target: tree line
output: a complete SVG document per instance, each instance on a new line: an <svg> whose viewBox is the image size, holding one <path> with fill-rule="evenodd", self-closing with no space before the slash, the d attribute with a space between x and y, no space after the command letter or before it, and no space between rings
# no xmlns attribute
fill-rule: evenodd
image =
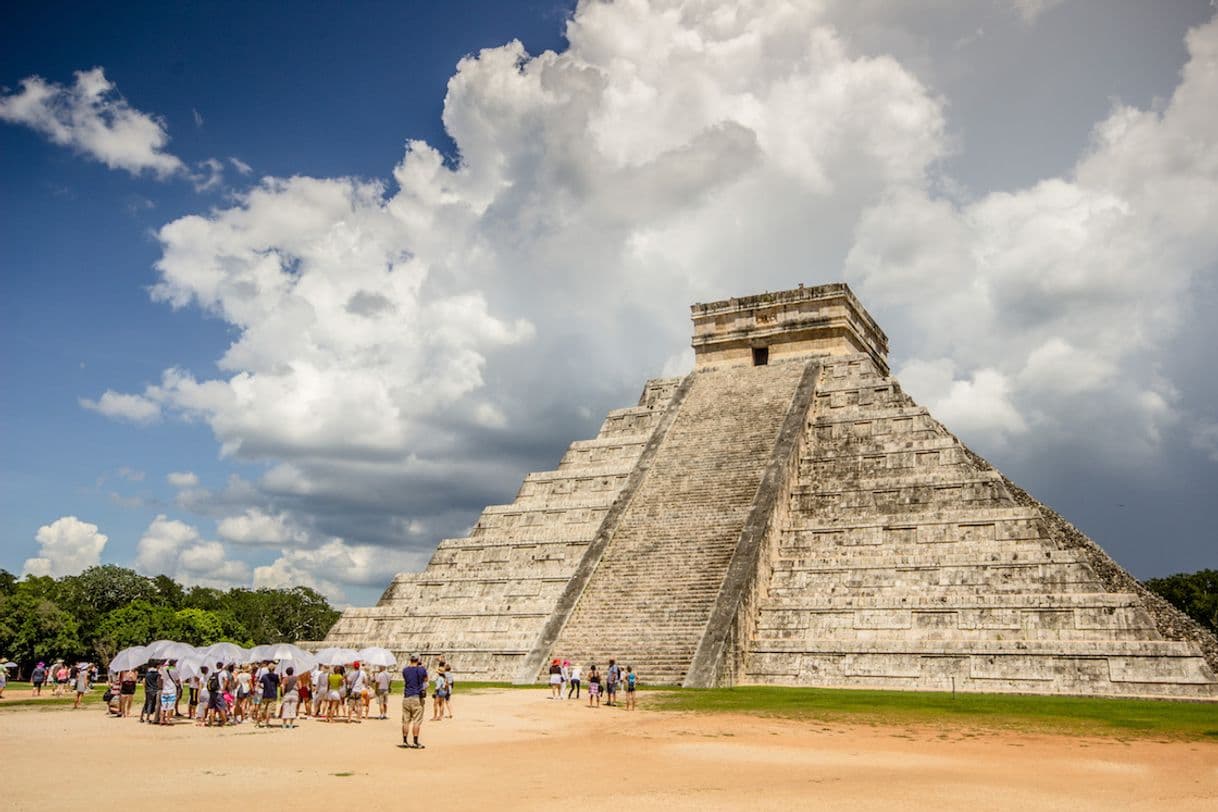
<svg viewBox="0 0 1218 812"><path fill-rule="evenodd" d="M317 591L300 585L289 589L258 589L234 588L226 591L202 586L185 587L166 575L149 577L116 565L92 566L78 575L61 577L27 576L21 579L0 568L0 654L18 662L21 673L28 673L35 663L56 658L89 660L105 664L122 648L167 638L199 647L225 641L245 645L322 639L340 615Z"/></svg>
<svg viewBox="0 0 1218 812"><path fill-rule="evenodd" d="M1148 579L1144 583L1147 588L1159 595L1213 633L1218 634L1218 570L1207 569L1191 573L1181 573L1160 578Z"/></svg>

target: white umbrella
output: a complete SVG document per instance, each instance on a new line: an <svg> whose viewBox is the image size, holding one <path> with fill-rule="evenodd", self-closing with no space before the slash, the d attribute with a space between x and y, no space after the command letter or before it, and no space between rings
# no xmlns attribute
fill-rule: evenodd
<svg viewBox="0 0 1218 812"><path fill-rule="evenodd" d="M323 658L322 652L317 652L317 661L322 664L329 665L344 665L352 663L359 659L359 652L353 649L345 648L335 648L328 651Z"/></svg>
<svg viewBox="0 0 1218 812"><path fill-rule="evenodd" d="M397 663L395 655L390 651L384 648L375 646L362 649L358 652L358 659L363 663L374 666L395 667Z"/></svg>
<svg viewBox="0 0 1218 812"><path fill-rule="evenodd" d="M3 664L5 669L14 669L18 667L18 663L10 661Z"/></svg>
<svg viewBox="0 0 1218 812"><path fill-rule="evenodd" d="M249 661L248 652L244 649L232 643L222 642L213 645L204 650L203 654L205 663L210 665L216 662L231 663L241 663Z"/></svg>
<svg viewBox="0 0 1218 812"><path fill-rule="evenodd" d="M162 652L167 646L177 645L176 641L168 640L158 640L149 644L145 647L147 655L149 659L159 659L163 658Z"/></svg>
<svg viewBox="0 0 1218 812"><path fill-rule="evenodd" d="M197 656L197 650L191 645L184 643L174 643L162 647L157 657L160 659L171 660L180 660Z"/></svg>
<svg viewBox="0 0 1218 812"><path fill-rule="evenodd" d="M258 662L275 659L270 652L274 646L264 644L256 646L249 650L248 657L251 662Z"/></svg>
<svg viewBox="0 0 1218 812"><path fill-rule="evenodd" d="M187 680L201 675L200 669L204 663L200 657L198 655L183 659L178 661L177 668L178 676L183 680Z"/></svg>
<svg viewBox="0 0 1218 812"><path fill-rule="evenodd" d="M141 646L135 646L122 649L110 662L108 668L109 672L119 672L137 668L147 662L149 658L147 654L147 647Z"/></svg>

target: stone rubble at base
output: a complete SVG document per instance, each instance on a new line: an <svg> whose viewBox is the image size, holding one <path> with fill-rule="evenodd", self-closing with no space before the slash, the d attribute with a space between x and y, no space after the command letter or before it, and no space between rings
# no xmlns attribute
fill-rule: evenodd
<svg viewBox="0 0 1218 812"><path fill-rule="evenodd" d="M1212 635L1144 589L1074 527L1009 482L908 397L887 371L887 339L846 286L838 283L693 306L696 364L689 377L648 381L637 406L610 412L596 438L572 443L556 471L528 475L512 505L487 507L467 538L442 541L423 573L399 573L375 607L348 609L321 644L447 655L465 680L536 681L553 656L604 666L610 656L633 666L645 684L748 684L1218 699L1218 644Z"/></svg>

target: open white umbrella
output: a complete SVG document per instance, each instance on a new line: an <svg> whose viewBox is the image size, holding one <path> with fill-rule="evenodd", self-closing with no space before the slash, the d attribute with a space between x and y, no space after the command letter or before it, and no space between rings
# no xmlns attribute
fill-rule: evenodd
<svg viewBox="0 0 1218 812"><path fill-rule="evenodd" d="M173 643L162 647L157 657L160 659L171 660L179 660L197 656L197 650L191 645L184 643Z"/></svg>
<svg viewBox="0 0 1218 812"><path fill-rule="evenodd" d="M390 651L384 648L374 646L361 649L358 653L360 662L365 663L372 666L395 667L397 663L395 655Z"/></svg>
<svg viewBox="0 0 1218 812"><path fill-rule="evenodd" d="M327 665L346 665L354 662L359 659L359 652L353 649L345 648L334 648L327 650L322 650L326 652L323 658L323 652L317 652L317 661L322 664Z"/></svg>
<svg viewBox="0 0 1218 812"><path fill-rule="evenodd" d="M179 660L177 666L177 672L180 679L187 680L201 675L200 669L204 663L199 655Z"/></svg>
<svg viewBox="0 0 1218 812"><path fill-rule="evenodd" d="M271 654L274 645L264 645L255 646L249 650L248 657L251 662L258 662L275 659Z"/></svg>
<svg viewBox="0 0 1218 812"><path fill-rule="evenodd" d="M241 663L249 661L248 651L232 643L222 642L213 645L204 650L203 655L205 664L211 665L217 662L230 663Z"/></svg>
<svg viewBox="0 0 1218 812"><path fill-rule="evenodd" d="M119 651L110 662L108 668L109 672L119 672L137 668L146 663L149 658L147 654L147 646L132 646Z"/></svg>
<svg viewBox="0 0 1218 812"><path fill-rule="evenodd" d="M165 656L161 653L168 646L178 645L175 641L169 640L157 640L147 645L145 649L148 659L160 659Z"/></svg>

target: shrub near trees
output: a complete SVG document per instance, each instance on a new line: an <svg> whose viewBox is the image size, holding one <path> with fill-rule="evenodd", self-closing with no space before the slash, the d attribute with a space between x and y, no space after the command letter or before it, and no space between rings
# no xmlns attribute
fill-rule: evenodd
<svg viewBox="0 0 1218 812"><path fill-rule="evenodd" d="M58 578L28 576L19 580L8 571L0 570L0 653L18 662L23 673L28 673L35 662L59 657L93 660L106 664L120 649L161 639L171 639L198 646L227 641L246 646L256 643L292 642L302 639L321 639L340 614L318 592L304 586L287 589L233 589L225 591L199 586L186 588L164 574L149 578L126 568L106 564L87 569L78 575Z"/></svg>

